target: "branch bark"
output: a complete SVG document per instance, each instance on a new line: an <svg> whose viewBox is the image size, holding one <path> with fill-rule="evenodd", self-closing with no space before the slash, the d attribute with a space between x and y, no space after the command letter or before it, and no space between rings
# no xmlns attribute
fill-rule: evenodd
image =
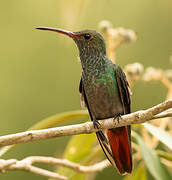
<svg viewBox="0 0 172 180"><path fill-rule="evenodd" d="M84 166L77 163L75 163L65 159L59 159L51 157L39 156L31 156L22 160L12 159L6 160L0 159L0 172L4 172L8 170L21 170L29 172L46 177L56 179L63 180L67 180L67 177L57 174L59 173L52 172L48 170L33 166L34 163L41 163L55 165L63 166L74 170L74 171L82 173L90 173L94 172L101 171L105 168L111 165L109 161L108 160L104 160L100 162L93 165L88 166Z"/></svg>
<svg viewBox="0 0 172 180"><path fill-rule="evenodd" d="M18 133L9 135L1 136L0 139L0 147L15 144L27 142L31 142L43 139L56 138L54 137L67 136L81 134L86 134L96 132L103 129L107 129L119 127L128 125L132 124L136 124L143 123L150 120L157 118L163 117L167 117L167 113L171 118L171 114L170 112L159 114L162 112L169 109L170 108L172 108L172 99L168 99L170 100L164 101L164 102L146 110L143 110L135 112L130 114L124 115L117 119L111 118L99 121L100 125L100 129L95 129L92 122L88 122L80 124L74 125L65 126L40 130L35 130Z"/></svg>

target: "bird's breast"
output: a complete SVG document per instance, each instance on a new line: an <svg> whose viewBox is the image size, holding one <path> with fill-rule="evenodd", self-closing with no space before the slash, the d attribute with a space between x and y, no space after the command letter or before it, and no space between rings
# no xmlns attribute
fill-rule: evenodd
<svg viewBox="0 0 172 180"><path fill-rule="evenodd" d="M85 80L84 83L84 87L88 103L89 107L90 110L93 116L97 119L102 119L115 116L116 114L123 113L123 108L119 94L118 88L117 86L116 79L109 73L107 74L102 74L98 76L92 76L87 79L89 80Z"/></svg>

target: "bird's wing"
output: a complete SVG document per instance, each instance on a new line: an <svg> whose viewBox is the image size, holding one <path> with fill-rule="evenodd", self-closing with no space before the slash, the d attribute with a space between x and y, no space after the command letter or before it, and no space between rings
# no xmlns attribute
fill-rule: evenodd
<svg viewBox="0 0 172 180"><path fill-rule="evenodd" d="M124 114L127 114L131 112L131 92L128 81L127 82L126 76L120 66L116 65L114 65L114 69L115 77L116 79L119 92L122 104L123 104Z"/></svg>
<svg viewBox="0 0 172 180"><path fill-rule="evenodd" d="M124 114L129 114L131 111L131 91L125 74L121 68L121 67L115 64L114 67L114 71L117 84L120 96L121 101L123 106L124 112ZM127 127L128 135L131 142L131 129L130 125L128 126Z"/></svg>
<svg viewBox="0 0 172 180"><path fill-rule="evenodd" d="M82 109L86 109L87 107L87 106L84 99L84 89L83 85L82 78L81 78L79 86L80 98L81 103L81 107Z"/></svg>

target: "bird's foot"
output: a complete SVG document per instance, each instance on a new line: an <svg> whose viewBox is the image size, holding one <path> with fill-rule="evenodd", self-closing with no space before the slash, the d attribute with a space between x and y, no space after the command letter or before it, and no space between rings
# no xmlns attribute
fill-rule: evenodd
<svg viewBox="0 0 172 180"><path fill-rule="evenodd" d="M119 120L121 120L122 119L121 114L117 114L114 116L114 120L117 120L119 124Z"/></svg>
<svg viewBox="0 0 172 180"><path fill-rule="evenodd" d="M95 119L94 121L93 119L93 125L95 129L99 129L101 125L100 125L99 121Z"/></svg>

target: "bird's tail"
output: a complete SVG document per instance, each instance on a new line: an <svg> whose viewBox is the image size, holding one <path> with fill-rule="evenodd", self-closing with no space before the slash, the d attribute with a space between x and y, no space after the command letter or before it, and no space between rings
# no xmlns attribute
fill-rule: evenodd
<svg viewBox="0 0 172 180"><path fill-rule="evenodd" d="M132 169L132 162L131 147L130 134L127 133L130 133L127 128L128 127L118 127L120 128L111 129L107 130L107 134L108 138L111 148L113 155L114 160L116 165L118 169L121 174L127 173L131 173Z"/></svg>

